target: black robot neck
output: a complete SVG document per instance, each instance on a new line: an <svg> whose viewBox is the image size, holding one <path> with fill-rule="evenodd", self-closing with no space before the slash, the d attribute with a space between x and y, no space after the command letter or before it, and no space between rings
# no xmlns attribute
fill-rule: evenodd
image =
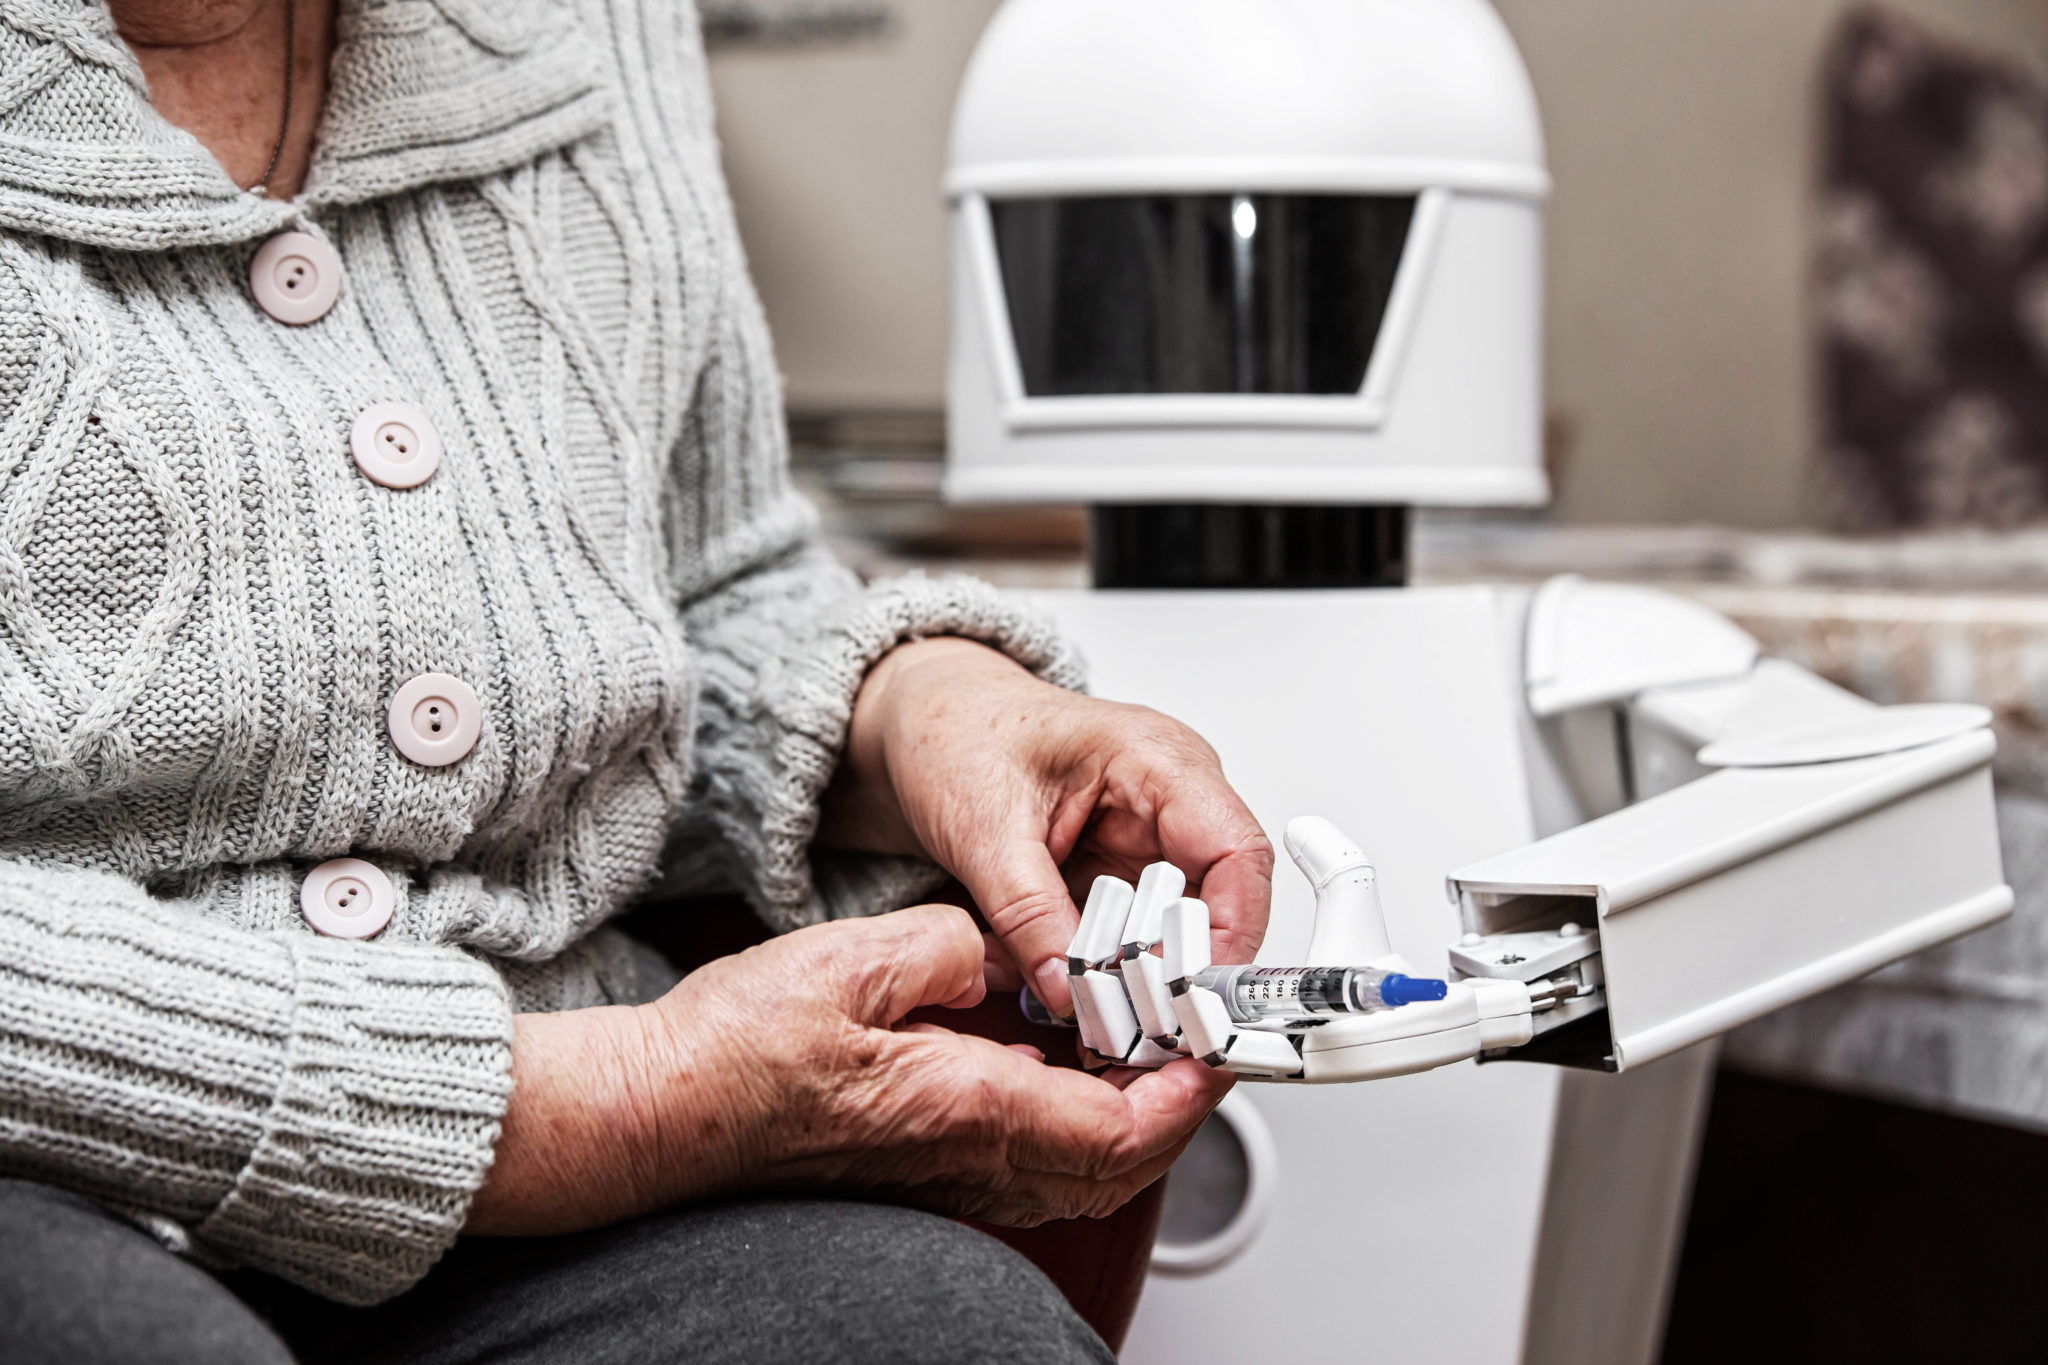
<svg viewBox="0 0 2048 1365"><path fill-rule="evenodd" d="M1409 507L1393 505L1207 504L1102 504L1090 508L1090 562L1094 587L1106 589L1309 589L1402 587L1408 580Z"/></svg>

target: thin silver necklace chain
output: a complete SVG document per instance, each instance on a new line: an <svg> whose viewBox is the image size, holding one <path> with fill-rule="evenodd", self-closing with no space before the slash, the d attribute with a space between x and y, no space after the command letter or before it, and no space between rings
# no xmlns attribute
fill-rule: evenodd
<svg viewBox="0 0 2048 1365"><path fill-rule="evenodd" d="M284 0L287 13L286 36L286 53L283 110L278 135L267 165L258 182L251 187L251 192L267 196L270 179L277 169L288 138L294 101L296 54L296 0Z"/></svg>

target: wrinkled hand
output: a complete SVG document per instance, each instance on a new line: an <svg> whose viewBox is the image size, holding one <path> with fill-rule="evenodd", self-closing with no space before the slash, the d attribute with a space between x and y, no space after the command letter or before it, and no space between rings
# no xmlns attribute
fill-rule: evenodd
<svg viewBox="0 0 2048 1365"><path fill-rule="evenodd" d="M897 1026L913 1008L974 1005L983 997L983 941L969 914L948 906L921 906L872 919L836 922L798 931L702 968L653 1005L519 1016L514 1055L515 1090L491 1175L470 1209L469 1233L553 1233L594 1226L689 1199L767 1189L837 1189L873 1193L948 1214L1027 1226L1052 1218L1108 1214L1166 1171L1231 1080L1191 1059L1118 1082L1044 1065L1033 1048L1005 1046L931 1025Z"/></svg>
<svg viewBox="0 0 2048 1365"><path fill-rule="evenodd" d="M1263 936L1269 910L1273 851L1257 822L1226 781L1214 751L1188 727L1149 709L1092 699L1042 682L995 650L956 638L903 645L871 670L856 703L847 752L827 802L823 837L844 847L931 857L965 885L1014 963L1049 1008L1071 1012L1064 953L1079 923L1076 897L1102 872L1134 880L1145 865L1162 859L1179 867L1212 910L1212 950L1216 962L1250 962Z"/></svg>

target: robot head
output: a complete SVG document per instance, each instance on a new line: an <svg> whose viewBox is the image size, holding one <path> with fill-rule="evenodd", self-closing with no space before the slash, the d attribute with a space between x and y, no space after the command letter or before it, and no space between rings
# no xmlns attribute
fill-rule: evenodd
<svg viewBox="0 0 2048 1365"><path fill-rule="evenodd" d="M953 258L947 493L956 500L1532 506L1548 495L1540 464L1540 207L1548 185L1534 96L1512 41L1486 0L1007 0L974 54L955 109L948 182Z"/></svg>

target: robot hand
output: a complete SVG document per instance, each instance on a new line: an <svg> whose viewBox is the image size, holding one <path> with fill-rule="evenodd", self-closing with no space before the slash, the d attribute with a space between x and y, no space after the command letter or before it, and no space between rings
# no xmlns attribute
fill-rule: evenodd
<svg viewBox="0 0 2048 1365"><path fill-rule="evenodd" d="M1479 1027L1480 1017L1519 1012L1525 1023L1531 1003L1525 988L1480 1008L1473 987L1414 975L1388 945L1373 866L1360 850L1325 820L1306 818L1290 823L1285 840L1289 853L1317 891L1317 917L1308 957L1321 966L1281 967L1210 963L1209 907L1184 893L1184 874L1165 862L1146 867L1136 886L1107 875L1095 881L1067 955L1077 1022L1085 1047L1108 1063L1155 1068L1185 1055L1252 1077L1277 1080L1359 1079L1421 1069L1475 1054L1503 1032ZM1021 998L1027 1015L1049 1021L1027 989ZM1399 1023L1370 1020L1395 1011L1416 1011Z"/></svg>

